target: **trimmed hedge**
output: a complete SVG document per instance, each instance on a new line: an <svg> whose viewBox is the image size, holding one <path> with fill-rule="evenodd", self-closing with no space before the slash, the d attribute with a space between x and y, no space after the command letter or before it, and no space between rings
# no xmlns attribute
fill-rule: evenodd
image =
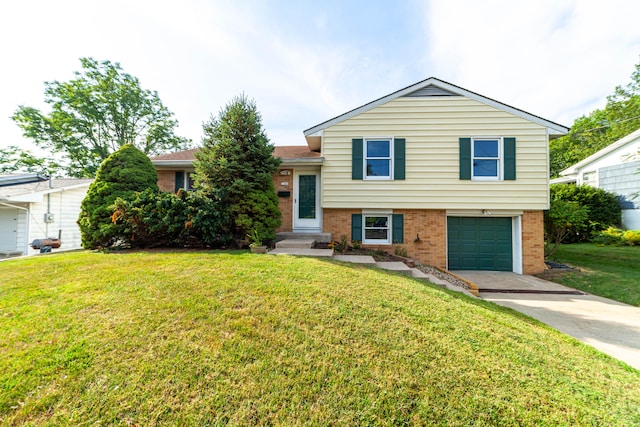
<svg viewBox="0 0 640 427"><path fill-rule="evenodd" d="M162 193L150 190L139 193L133 200L117 199L112 208L114 212L112 218L122 232L120 239L123 246L143 248L164 247L225 247L231 242L231 220L228 209L222 205L219 198L198 192L179 191L178 194Z"/></svg>

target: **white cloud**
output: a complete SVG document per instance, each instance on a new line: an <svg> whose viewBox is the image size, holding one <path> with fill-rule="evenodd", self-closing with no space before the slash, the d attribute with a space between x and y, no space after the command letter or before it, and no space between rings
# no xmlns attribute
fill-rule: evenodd
<svg viewBox="0 0 640 427"><path fill-rule="evenodd" d="M8 118L20 103L43 108L43 81L69 80L80 67L78 57L86 56L120 62L125 71L139 78L144 88L155 90L180 122L179 133L199 142L202 134L201 125L241 92L255 99L272 142L279 144L304 144L302 130L432 75L568 126L576 117L602 105L616 85L627 83L640 54L640 35L633 19L640 15L640 2L543 0L535 2L443 0L392 3L371 1L366 8L352 2L330 1L325 3L235 2L200 0L185 1L117 0L108 3L79 0L0 2L0 16L6 17L0 29L0 37L11 42L0 44L0 56L7 65L0 70L0 147L22 140L19 129Z"/></svg>
<svg viewBox="0 0 640 427"><path fill-rule="evenodd" d="M627 82L640 53L640 35L635 21L640 14L640 2L609 2L543 0L534 2L490 1L433 1L425 12L427 22L426 29L431 48L428 56L439 72L453 76L458 85L569 126L576 117L604 105L606 96L612 93L615 86Z"/></svg>

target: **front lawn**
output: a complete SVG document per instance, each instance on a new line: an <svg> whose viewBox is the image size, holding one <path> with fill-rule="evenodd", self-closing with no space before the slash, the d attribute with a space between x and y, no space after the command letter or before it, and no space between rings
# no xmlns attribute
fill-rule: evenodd
<svg viewBox="0 0 640 427"><path fill-rule="evenodd" d="M566 274L551 280L590 293L640 307L640 246L597 246L593 244L572 244L560 246L555 255L560 262L579 268L584 271Z"/></svg>
<svg viewBox="0 0 640 427"><path fill-rule="evenodd" d="M112 254L76 252L0 262L0 424L5 425L176 425L185 426L218 425L591 425L621 426L640 425L640 372L538 322L506 308L430 286L411 278L364 267L317 259L216 252L140 252Z"/></svg>

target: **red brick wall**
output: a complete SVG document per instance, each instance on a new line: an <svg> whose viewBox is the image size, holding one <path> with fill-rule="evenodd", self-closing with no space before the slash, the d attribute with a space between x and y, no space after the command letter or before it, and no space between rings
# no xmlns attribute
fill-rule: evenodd
<svg viewBox="0 0 640 427"><path fill-rule="evenodd" d="M382 250L394 253L394 247L402 247L406 249L407 255L421 263L446 269L447 246L446 225L446 210L400 210L394 209L393 213L404 214L404 243L391 245L363 245L363 247ZM545 269L544 260L544 244L543 211L525 211L522 220L522 240L523 274L536 274L541 272ZM361 209L323 209L323 216L324 231L332 233L332 241L339 241L343 234L347 236L347 240L351 242L351 214L361 214Z"/></svg>
<svg viewBox="0 0 640 427"><path fill-rule="evenodd" d="M523 266L523 273L528 275L541 273L545 270L544 257L544 232L543 211L524 211L522 219L522 244Z"/></svg>
<svg viewBox="0 0 640 427"><path fill-rule="evenodd" d="M158 186L160 191L167 192L175 192L175 170L158 170Z"/></svg>
<svg viewBox="0 0 640 427"><path fill-rule="evenodd" d="M279 209L282 215L282 222L280 227L276 229L276 232L288 232L292 231L293 199L293 169L280 169L273 177L274 188L277 194L280 191L290 191L290 197L278 197L279 201ZM281 175L280 171L288 171L288 175Z"/></svg>
<svg viewBox="0 0 640 427"><path fill-rule="evenodd" d="M406 249L407 255L421 263L446 269L446 214L444 210L400 210L394 209L393 213L404 215L404 243L392 245L363 245L363 247L382 250L394 253L394 247L402 247ZM343 234L347 236L347 240L351 242L351 214L361 214L361 209L323 209L323 232L331 232L333 241L339 241Z"/></svg>

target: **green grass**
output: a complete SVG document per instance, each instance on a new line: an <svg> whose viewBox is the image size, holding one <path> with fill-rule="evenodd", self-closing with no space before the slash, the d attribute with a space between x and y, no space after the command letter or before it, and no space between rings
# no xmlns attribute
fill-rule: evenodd
<svg viewBox="0 0 640 427"><path fill-rule="evenodd" d="M622 247L610 246L598 246L591 244L571 244L569 245L561 245L555 255L559 261L580 268L582 272L571 273L552 279L559 283L597 295L640 307L640 246L626 246Z"/></svg>
<svg viewBox="0 0 640 427"><path fill-rule="evenodd" d="M109 254L78 252L0 262L0 424L5 425L269 425L588 425L627 426L640 424L640 372L544 325L508 309L446 291L400 275L322 260L241 253L198 252L130 253Z"/></svg>

